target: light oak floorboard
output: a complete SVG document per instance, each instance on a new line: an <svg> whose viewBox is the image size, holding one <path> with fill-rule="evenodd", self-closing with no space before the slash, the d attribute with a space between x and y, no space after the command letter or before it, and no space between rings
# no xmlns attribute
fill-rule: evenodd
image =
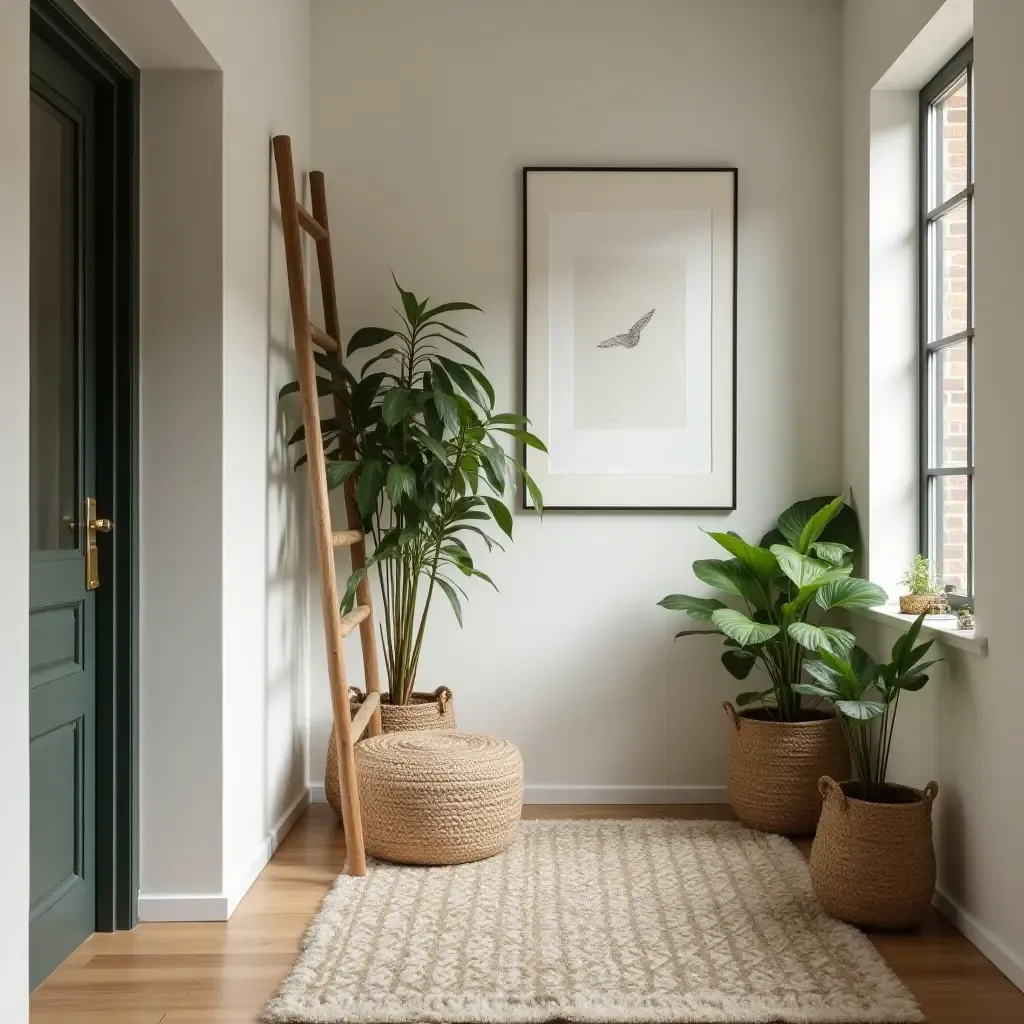
<svg viewBox="0 0 1024 1024"><path fill-rule="evenodd" d="M227 923L148 923L130 932L94 935L32 996L31 1024L252 1024L291 966L306 927L344 864L341 824L326 805L311 805ZM872 939L919 1000L931 1024L1020 1024L1024 1019L1024 996L938 913L932 911L920 931L895 935L872 935ZM727 806L690 805L612 806L533 806L524 809L524 818L672 817L729 819L731 814Z"/></svg>

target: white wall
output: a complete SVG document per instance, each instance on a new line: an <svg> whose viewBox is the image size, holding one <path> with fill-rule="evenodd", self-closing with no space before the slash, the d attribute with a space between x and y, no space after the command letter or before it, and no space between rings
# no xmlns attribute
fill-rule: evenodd
<svg viewBox="0 0 1024 1024"><path fill-rule="evenodd" d="M476 301L487 314L462 317L496 387L499 407L518 410L522 356L519 169L525 164L734 164L739 167L738 412L738 511L729 516L610 514L517 514L514 545L486 560L501 592L473 584L462 631L444 606L432 618L420 676L422 688L453 687L460 726L493 731L519 743L525 756L529 799L721 799L727 727L720 703L736 691L718 660L720 644L698 640L671 643L680 619L655 606L666 593L697 588L689 564L716 549L699 528L729 528L757 539L789 501L840 488L839 215L839 6L814 0L691 2L687 0L518 0L460 0L349 2L318 1L313 6L313 163L327 174L343 331L387 319L393 301L389 269L418 294ZM331 712L323 670L311 674L311 776L320 779ZM321 663L323 639L313 617L311 649Z"/></svg>
<svg viewBox="0 0 1024 1024"><path fill-rule="evenodd" d="M0 1019L17 1023L28 1020L29 805L28 620L29 592L29 285L28 281L29 213L29 4L0 4L0 136L5 140L0 150L0 304L3 314L0 337L0 499L4 512L4 529L0 531L0 565L4 566L0 598L0 815L4 837L0 847Z"/></svg>
<svg viewBox="0 0 1024 1024"><path fill-rule="evenodd" d="M1020 794L1024 778L1016 708L1019 703L1019 580L1024 572L1024 550L1017 541L1020 515L1019 430L1011 416L1024 366L1019 323L1020 239L1024 230L1024 202L1017 171L1024 157L1024 128L1016 109L1024 89L1024 72L1017 45L1024 34L1024 6L1016 0L982 0L974 11L976 78L976 324L976 583L978 628L989 640L989 657L944 650L947 662L926 690L902 706L892 772L903 781L920 786L933 777L939 782L936 833L939 862L939 904L980 948L1019 985L1024 987L1024 892L1018 871L1024 856L1024 819ZM874 485L884 455L871 441L867 387L875 345L868 328L868 191L870 90L925 27L933 39L939 0L847 0L843 16L845 274L844 279L844 467L862 502ZM877 626L858 629L879 655L896 640L892 630ZM939 19L958 15L946 5ZM950 41L947 57L958 45Z"/></svg>

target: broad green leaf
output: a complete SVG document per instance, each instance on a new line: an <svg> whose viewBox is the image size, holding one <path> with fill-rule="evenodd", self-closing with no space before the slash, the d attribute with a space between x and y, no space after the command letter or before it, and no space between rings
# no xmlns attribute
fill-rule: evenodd
<svg viewBox="0 0 1024 1024"><path fill-rule="evenodd" d="M356 351L379 344L395 336L397 332L389 329L376 327L366 327L354 332L347 346L347 354L351 355Z"/></svg>
<svg viewBox="0 0 1024 1024"><path fill-rule="evenodd" d="M792 685L791 689L795 692L805 695L813 696L825 699L830 701L834 701L838 695L838 690L828 688L820 684L797 683Z"/></svg>
<svg viewBox="0 0 1024 1024"><path fill-rule="evenodd" d="M325 464L327 487L332 490L343 484L345 480L354 473L360 464L356 461L339 460L329 459Z"/></svg>
<svg viewBox="0 0 1024 1024"><path fill-rule="evenodd" d="M450 378L463 392L469 398L485 410L489 409L476 385L474 377L468 372L468 368L457 362L438 355L437 360L444 368Z"/></svg>
<svg viewBox="0 0 1024 1024"><path fill-rule="evenodd" d="M853 720L866 721L877 717L885 713L886 707L885 703L876 701L864 701L836 700L834 705L839 713L845 717Z"/></svg>
<svg viewBox="0 0 1024 1024"><path fill-rule="evenodd" d="M770 550L777 560L779 566L788 578L800 588L807 587L831 569L829 563L824 562L813 559L785 545L773 545Z"/></svg>
<svg viewBox="0 0 1024 1024"><path fill-rule="evenodd" d="M497 427L496 429L511 436L526 445L547 453L547 449L543 441L535 435L528 431L507 427Z"/></svg>
<svg viewBox="0 0 1024 1024"><path fill-rule="evenodd" d="M445 594L449 601L461 628L463 624L462 612L458 594L453 585L447 580L440 576L436 576L435 582Z"/></svg>
<svg viewBox="0 0 1024 1024"><path fill-rule="evenodd" d="M539 488L524 466L517 460L510 456L505 456L508 460L515 468L522 478L527 489L528 494L539 514L543 515L544 507L543 496Z"/></svg>
<svg viewBox="0 0 1024 1024"><path fill-rule="evenodd" d="M340 606L340 613L343 615L353 610L356 597L356 592L358 585L366 575L366 569L359 569L351 574L348 578L345 591Z"/></svg>
<svg viewBox="0 0 1024 1024"><path fill-rule="evenodd" d="M856 645L849 655L848 662L859 682L865 688L874 685L878 677L878 667L868 652Z"/></svg>
<svg viewBox="0 0 1024 1024"><path fill-rule="evenodd" d="M777 542L776 533L780 533L787 544L795 549L799 549L800 538L806 525L819 510L827 506L835 500L835 496L831 495L803 500L795 503L784 511L779 517L777 531L771 531L761 545ZM850 547L854 554L859 550L860 544L859 526L856 513L850 505L843 504L822 533L820 540L838 541Z"/></svg>
<svg viewBox="0 0 1024 1024"><path fill-rule="evenodd" d="M835 565L841 565L846 555L852 553L852 549L847 545L837 541L824 541L820 540L811 545L811 549L816 556Z"/></svg>
<svg viewBox="0 0 1024 1024"><path fill-rule="evenodd" d="M676 594L667 596L657 603L668 610L683 611L692 619L710 621L714 611L727 607L722 602L716 599L692 597L687 595Z"/></svg>
<svg viewBox="0 0 1024 1024"><path fill-rule="evenodd" d="M410 404L411 392L401 388L393 388L386 393L382 406L382 413L385 424L389 427L393 427L403 419Z"/></svg>
<svg viewBox="0 0 1024 1024"><path fill-rule="evenodd" d="M484 495L484 499L493 516L495 521L499 527L505 534L511 538L513 525L512 516L508 508L501 501L496 498Z"/></svg>
<svg viewBox="0 0 1024 1024"><path fill-rule="evenodd" d="M816 593L816 601L825 610L836 608L861 609L874 607L884 604L887 599L886 592L876 585L865 580L856 578L844 578L827 583Z"/></svg>
<svg viewBox="0 0 1024 1024"><path fill-rule="evenodd" d="M438 415L446 428L453 434L458 434L460 427L458 409L452 397L440 391L435 391L432 396L432 400Z"/></svg>
<svg viewBox="0 0 1024 1024"><path fill-rule="evenodd" d="M422 319L421 314L422 307L414 295L402 288L392 270L392 275L394 283L400 294L406 317L411 325L416 325Z"/></svg>
<svg viewBox="0 0 1024 1024"><path fill-rule="evenodd" d="M834 672L822 661L806 661L804 665L805 670L815 680L818 687L824 690L831 699L837 699L843 696L843 690L839 680ZM798 685L806 684L794 684L794 688Z"/></svg>
<svg viewBox="0 0 1024 1024"><path fill-rule="evenodd" d="M449 302L437 306L424 312L422 319L428 321L441 314L452 311L469 310L482 311L479 307L472 303L466 302Z"/></svg>
<svg viewBox="0 0 1024 1024"><path fill-rule="evenodd" d="M736 559L724 560L708 559L694 561L692 568L697 579L714 588L742 597L750 603L758 607L764 606L764 599L759 586L751 571Z"/></svg>
<svg viewBox="0 0 1024 1024"><path fill-rule="evenodd" d="M361 514L365 516L370 515L376 508L378 496L385 482L386 474L384 464L376 460L368 460L363 463L356 490L357 505Z"/></svg>
<svg viewBox="0 0 1024 1024"><path fill-rule="evenodd" d="M409 466L394 464L389 467L386 480L386 487L389 499L393 507L398 505L405 496L415 496L415 474Z"/></svg>
<svg viewBox="0 0 1024 1024"><path fill-rule="evenodd" d="M855 643L855 639L852 633L833 627L823 627L804 622L796 622L789 625L788 632L798 643L809 651L816 652L822 647L842 656L847 655L852 649Z"/></svg>
<svg viewBox="0 0 1024 1024"><path fill-rule="evenodd" d="M324 419L320 421L321 434L325 439L332 435L337 433L341 428L340 420L333 418ZM305 427L304 424L298 427L288 439L287 444L291 445L305 440Z"/></svg>
<svg viewBox="0 0 1024 1024"><path fill-rule="evenodd" d="M467 364L463 364L466 371L473 377L488 399L488 411L493 407L495 400L495 394L492 385L484 373L479 369Z"/></svg>
<svg viewBox="0 0 1024 1024"><path fill-rule="evenodd" d="M318 350L314 350L314 360L320 367L326 370L333 375L342 378L349 387L355 387L357 381L349 369L339 360L327 353Z"/></svg>
<svg viewBox="0 0 1024 1024"><path fill-rule="evenodd" d="M751 570L756 577L763 582L770 582L778 570L778 566L776 558L772 552L749 544L733 533L713 532L708 532L708 535L733 555L744 565Z"/></svg>
<svg viewBox="0 0 1024 1024"><path fill-rule="evenodd" d="M518 414L508 413L500 413L489 417L485 424L489 426L501 424L520 425L528 425L530 421L524 416Z"/></svg>
<svg viewBox="0 0 1024 1024"><path fill-rule="evenodd" d="M712 622L724 634L730 637L744 647L765 642L779 633L779 626L754 622L741 612L727 608L722 608L712 613Z"/></svg>
<svg viewBox="0 0 1024 1024"><path fill-rule="evenodd" d="M744 680L750 674L756 662L756 656L751 652L743 650L725 650L721 656L722 664L733 677L739 680Z"/></svg>
<svg viewBox="0 0 1024 1024"><path fill-rule="evenodd" d="M505 456L502 450L485 445L481 445L478 450L483 462L484 470L490 484L498 495L503 494L506 482L506 469Z"/></svg>
<svg viewBox="0 0 1024 1024"><path fill-rule="evenodd" d="M807 554L810 550L812 544L818 540L827 525L838 514L839 510L845 503L848 492L844 492L813 514L804 526L800 534L796 548L802 554Z"/></svg>

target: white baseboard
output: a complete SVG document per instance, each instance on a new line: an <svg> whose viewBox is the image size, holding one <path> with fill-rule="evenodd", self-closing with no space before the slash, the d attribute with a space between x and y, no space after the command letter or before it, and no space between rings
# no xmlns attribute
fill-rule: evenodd
<svg viewBox="0 0 1024 1024"><path fill-rule="evenodd" d="M540 784L525 786L524 804L674 804L678 803L701 804L714 804L727 803L726 787L722 785L652 785L606 785L602 786ZM326 803L323 783L312 783L310 787L310 803Z"/></svg>
<svg viewBox="0 0 1024 1024"><path fill-rule="evenodd" d="M305 788L270 830L251 865L238 881L221 893L197 894L140 894L138 900L138 915L141 922L201 922L227 921L310 802L310 792Z"/></svg>
<svg viewBox="0 0 1024 1024"><path fill-rule="evenodd" d="M997 937L971 914L945 893L937 889L933 899L934 906L989 960L1019 989L1024 990L1024 960L1008 948L1002 940Z"/></svg>
<svg viewBox="0 0 1024 1024"><path fill-rule="evenodd" d="M539 784L525 786L524 803L529 804L713 804L727 803L726 788L721 785L576 785Z"/></svg>

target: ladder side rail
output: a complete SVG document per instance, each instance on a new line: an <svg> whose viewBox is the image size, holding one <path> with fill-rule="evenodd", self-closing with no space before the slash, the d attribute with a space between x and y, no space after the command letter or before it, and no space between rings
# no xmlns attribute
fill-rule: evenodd
<svg viewBox="0 0 1024 1024"><path fill-rule="evenodd" d="M328 495L307 299L304 278L302 248L290 140L288 136L275 136L273 144L279 189L288 281L307 453L307 466L321 579L321 596L334 722L333 734L339 765L342 813L346 845L347 868L351 875L364 875L366 869L361 816L355 770L349 702L340 631L340 613L329 510Z"/></svg>
<svg viewBox="0 0 1024 1024"><path fill-rule="evenodd" d="M343 351L340 330L324 176L322 171L311 171L309 176L313 215L327 233L327 238L316 243L326 333L338 340L338 359L342 359ZM371 607L371 613L360 625L360 640L363 659L366 692L380 692L381 687L375 623L369 574L365 574L357 588L356 603ZM362 524L357 505L355 477L350 475L344 484L344 498L349 529L362 531ZM353 572L366 567L365 540L350 547ZM334 395L335 416L344 424L350 423L349 411L339 396ZM374 710L368 729L368 735L375 736L381 733L381 718L379 704ZM340 444L342 457L348 460L355 458L351 438L343 435Z"/></svg>

